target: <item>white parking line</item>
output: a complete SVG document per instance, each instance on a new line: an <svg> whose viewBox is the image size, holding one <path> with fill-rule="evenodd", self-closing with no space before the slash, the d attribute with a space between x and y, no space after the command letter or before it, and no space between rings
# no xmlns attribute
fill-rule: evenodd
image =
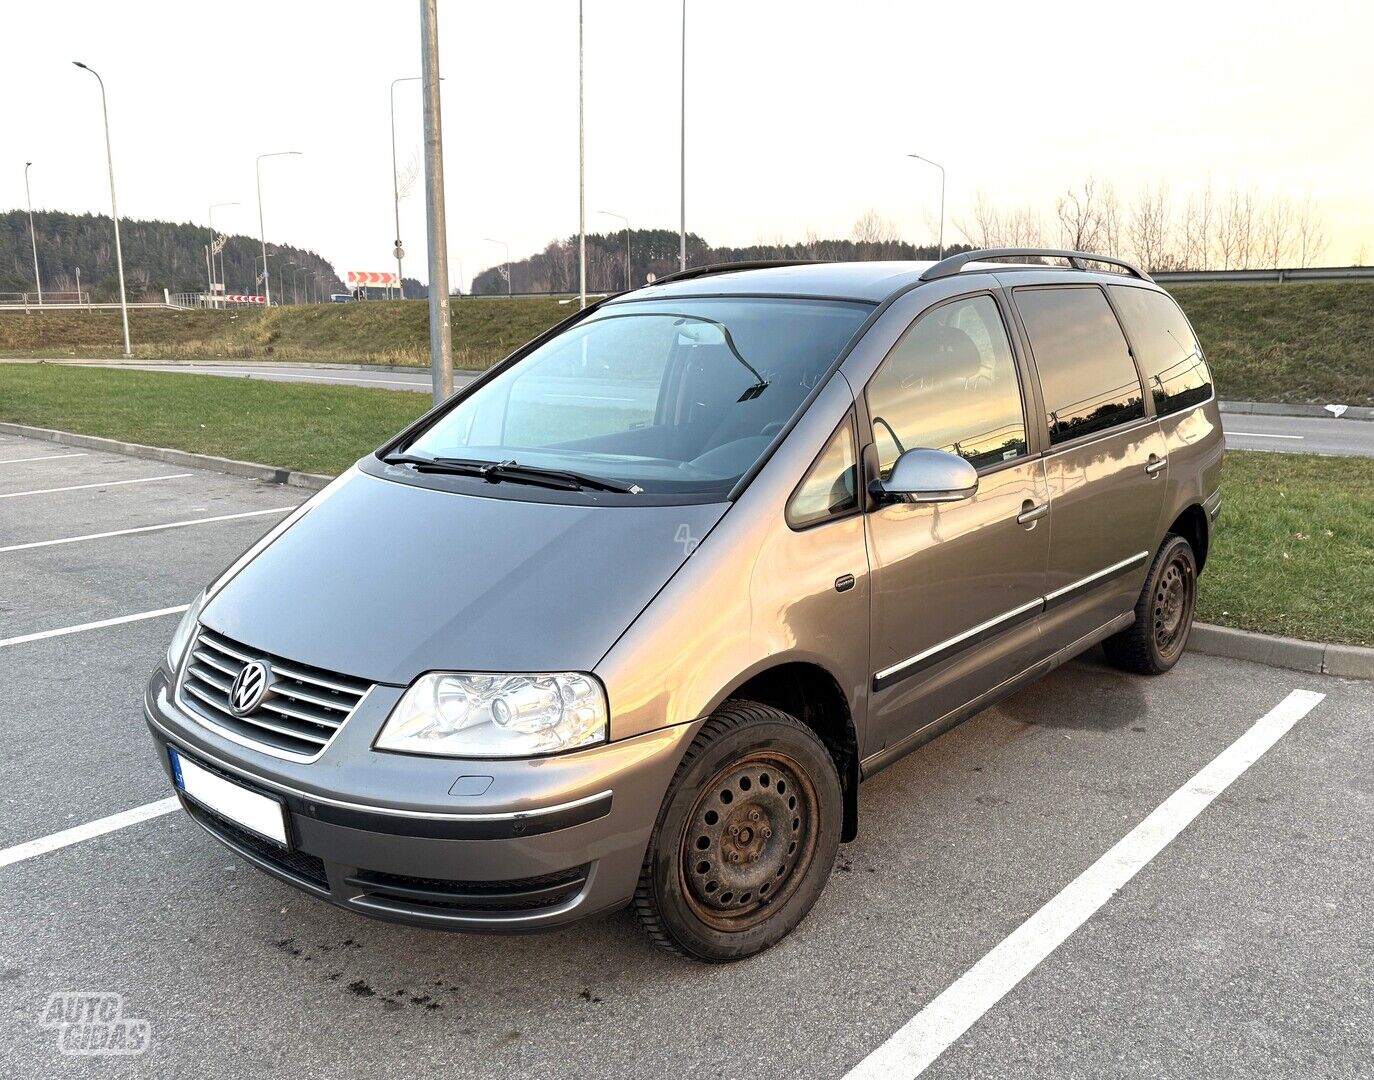
<svg viewBox="0 0 1374 1080"><path fill-rule="evenodd" d="M0 867L16 863L172 812L179 807L179 799L173 796L83 824L34 840L0 850Z"/></svg>
<svg viewBox="0 0 1374 1080"><path fill-rule="evenodd" d="M1256 433L1236 431L1228 431L1224 433L1228 435L1252 438L1268 438L1298 440L1303 440L1305 436L1286 434Z"/></svg>
<svg viewBox="0 0 1374 1080"><path fill-rule="evenodd" d="M61 628L27 634L0 640L0 648L118 625L140 621L185 612L190 604L160 609Z"/></svg>
<svg viewBox="0 0 1374 1080"><path fill-rule="evenodd" d="M0 547L0 553L4 553L106 538L185 527L210 523L284 513L294 510L294 506L184 520L175 522L41 541L29 542Z"/></svg>
<svg viewBox="0 0 1374 1080"><path fill-rule="evenodd" d="M6 464L45 461L89 456L84 453L66 453L62 454L48 455L11 459L0 459L0 465Z"/></svg>
<svg viewBox="0 0 1374 1080"><path fill-rule="evenodd" d="M1135 876L1237 778L1249 768L1295 724L1323 699L1325 694L1295 689L1092 865L973 966L846 1075L845 1080L916 1077Z"/></svg>
<svg viewBox="0 0 1374 1080"><path fill-rule="evenodd" d="M54 488L0 494L1 499L56 493L97 488L145 483L188 477L194 475L187 473L182 474L169 474L151 477L95 483Z"/></svg>

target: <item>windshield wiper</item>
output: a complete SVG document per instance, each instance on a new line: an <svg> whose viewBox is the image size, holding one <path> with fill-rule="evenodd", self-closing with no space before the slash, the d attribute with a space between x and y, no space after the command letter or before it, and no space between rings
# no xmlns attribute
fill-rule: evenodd
<svg viewBox="0 0 1374 1080"><path fill-rule="evenodd" d="M492 483L507 481L529 484L563 490L594 490L638 495L643 489L637 485L628 485L576 472L521 464L513 460L491 461L445 457L429 458L400 454L382 459L389 464L409 464L417 470L478 477Z"/></svg>

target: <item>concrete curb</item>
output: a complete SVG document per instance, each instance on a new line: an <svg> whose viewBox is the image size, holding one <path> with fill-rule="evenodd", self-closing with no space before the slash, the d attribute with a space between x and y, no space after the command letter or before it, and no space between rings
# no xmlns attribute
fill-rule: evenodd
<svg viewBox="0 0 1374 1080"><path fill-rule="evenodd" d="M334 477L307 473L260 464L67 432L9 423L0 423L0 432L74 447L104 451L181 466L200 468L245 478L315 491L322 490Z"/></svg>
<svg viewBox="0 0 1374 1080"><path fill-rule="evenodd" d="M1299 404L1237 401L1218 401L1220 412L1237 414L1283 416L1328 419L1336 419L1323 405L1303 403ZM1356 406L1349 406L1340 419L1374 421L1374 407Z"/></svg>
<svg viewBox="0 0 1374 1080"><path fill-rule="evenodd" d="M1287 669L1357 679L1374 679L1374 648L1370 648L1311 642L1202 623L1194 623L1187 645L1188 650L1219 657L1248 661Z"/></svg>

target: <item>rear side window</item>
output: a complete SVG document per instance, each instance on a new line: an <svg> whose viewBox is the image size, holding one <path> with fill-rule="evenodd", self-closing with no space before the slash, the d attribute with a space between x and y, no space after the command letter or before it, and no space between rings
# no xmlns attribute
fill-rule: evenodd
<svg viewBox="0 0 1374 1080"><path fill-rule="evenodd" d="M845 515L857 508L857 468L852 419L848 416L831 438L787 504L786 521L794 528L801 528Z"/></svg>
<svg viewBox="0 0 1374 1080"><path fill-rule="evenodd" d="M868 384L866 396L881 476L886 480L902 451L919 447L941 449L960 455L978 468L986 468L1027 454L1026 430L1018 376L1001 315L994 299L986 294L952 300L922 315L905 333Z"/></svg>
<svg viewBox="0 0 1374 1080"><path fill-rule="evenodd" d="M1057 444L1144 417L1143 390L1124 335L1102 291L1095 287L1029 288L1015 290L1015 299L1029 338L1044 397L1051 442Z"/></svg>
<svg viewBox="0 0 1374 1080"><path fill-rule="evenodd" d="M1111 294L1153 397L1157 413L1162 416L1188 409L1208 399L1212 393L1212 380L1198 343L1186 318L1174 300L1165 294L1141 288L1110 286Z"/></svg>

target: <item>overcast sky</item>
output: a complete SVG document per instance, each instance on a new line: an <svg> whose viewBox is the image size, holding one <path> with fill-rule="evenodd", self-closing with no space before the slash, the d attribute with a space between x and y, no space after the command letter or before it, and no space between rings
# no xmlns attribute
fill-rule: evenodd
<svg viewBox="0 0 1374 1080"><path fill-rule="evenodd" d="M715 244L848 235L857 216L873 207L913 242L934 242L939 173L904 156L916 150L948 166L948 219L964 218L978 188L1001 205L1038 204L1049 218L1057 192L1091 173L1129 196L1144 182L1169 181L1177 204L1205 182L1318 203L1332 240L1322 261L1341 265L1374 254L1374 2L1008 3L757 0L688 0L687 227ZM257 236L254 155L295 148L304 156L263 162L267 239L313 248L343 270L393 268L388 89L391 78L419 73L418 4L409 0L285 0L255 5L47 0L6 6L0 153L0 208L24 207L23 164L30 159L35 207L109 212L97 83L70 60L88 62L106 79L122 215L205 222L209 203L236 200L243 205L216 211L217 226ZM464 280L503 257L484 237L507 239L517 258L577 229L577 0L439 1L451 274ZM585 0L588 231L620 228L596 210L616 210L639 227L677 228L679 0ZM401 205L408 274L425 279L423 175ZM420 89L412 82L396 89L401 170L420 153Z"/></svg>

